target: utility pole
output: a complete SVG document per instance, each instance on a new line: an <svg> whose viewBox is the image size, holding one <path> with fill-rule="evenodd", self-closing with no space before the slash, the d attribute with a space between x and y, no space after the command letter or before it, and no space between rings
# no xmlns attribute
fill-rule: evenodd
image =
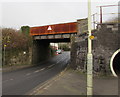
<svg viewBox="0 0 120 97"><path fill-rule="evenodd" d="M95 24L96 24L95 20L95 16L96 14L97 13L93 14L93 27L95 30Z"/></svg>
<svg viewBox="0 0 120 97"><path fill-rule="evenodd" d="M87 61L87 97L92 97L93 93L93 71L92 73L93 69L93 59L92 50L92 46L91 33L91 0L88 0L88 48Z"/></svg>
<svg viewBox="0 0 120 97"><path fill-rule="evenodd" d="M102 25L102 6L100 6L100 22Z"/></svg>

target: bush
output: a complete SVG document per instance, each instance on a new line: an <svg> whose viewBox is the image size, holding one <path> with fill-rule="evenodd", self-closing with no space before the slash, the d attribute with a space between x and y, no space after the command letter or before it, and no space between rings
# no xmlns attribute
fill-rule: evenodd
<svg viewBox="0 0 120 97"><path fill-rule="evenodd" d="M70 45L66 43L62 44L59 44L58 47L63 50L66 51L70 51Z"/></svg>
<svg viewBox="0 0 120 97"><path fill-rule="evenodd" d="M2 28L2 53L4 56L2 60L4 60L5 57L5 61L3 61L4 65L9 65L10 61L14 56L18 58L19 58L19 55L20 53L26 51L24 52L29 52L29 49L32 45L32 38L30 36L23 33L22 34L20 30L16 30L11 28Z"/></svg>
<svg viewBox="0 0 120 97"><path fill-rule="evenodd" d="M28 49L31 45L31 41L32 43L31 39L32 38L22 33L20 33L20 31L10 28L3 28L2 31L2 49L5 45L6 46L6 50L19 49L24 49L22 50Z"/></svg>

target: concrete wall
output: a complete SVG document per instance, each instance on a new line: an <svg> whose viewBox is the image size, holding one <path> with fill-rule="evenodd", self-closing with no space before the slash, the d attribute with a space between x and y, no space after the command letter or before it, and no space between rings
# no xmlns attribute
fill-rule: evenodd
<svg viewBox="0 0 120 97"><path fill-rule="evenodd" d="M37 64L43 61L48 59L50 56L50 45L49 41L39 40L33 40L33 46L32 55L33 53L32 58L32 64Z"/></svg>
<svg viewBox="0 0 120 97"><path fill-rule="evenodd" d="M118 25L116 24L101 24L101 25L99 24L96 31L94 31L93 36L94 34L95 38L93 41L93 49L92 51L94 59L93 58L94 62L93 61L94 65L94 72L99 73L103 73L107 74L111 73L110 66L110 60L114 52L120 48L120 32L118 32ZM87 54L87 35L85 32L84 34L80 32L78 32L78 36L77 34L75 41L72 42L71 57L71 67L74 67L74 69L78 69L84 71L86 71Z"/></svg>

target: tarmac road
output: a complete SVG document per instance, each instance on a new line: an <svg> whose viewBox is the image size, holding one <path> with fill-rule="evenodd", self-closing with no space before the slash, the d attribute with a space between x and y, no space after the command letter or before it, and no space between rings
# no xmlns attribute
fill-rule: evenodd
<svg viewBox="0 0 120 97"><path fill-rule="evenodd" d="M66 66L70 58L70 52L63 52L63 53L58 55L43 63L36 66L22 69L9 72L4 72L2 76L3 76L2 83L2 95L23 95L30 91L38 85L41 84L46 81L58 74L64 69L65 69Z"/></svg>

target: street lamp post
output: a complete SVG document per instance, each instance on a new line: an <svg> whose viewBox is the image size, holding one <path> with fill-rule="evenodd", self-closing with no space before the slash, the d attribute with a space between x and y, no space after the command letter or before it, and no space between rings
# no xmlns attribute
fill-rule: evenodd
<svg viewBox="0 0 120 97"><path fill-rule="evenodd" d="M100 22L102 25L102 6L100 6Z"/></svg>
<svg viewBox="0 0 120 97"><path fill-rule="evenodd" d="M93 61L92 48L92 41L90 37L91 37L91 0L88 0L88 48L87 61L87 97L89 96L89 97L93 95L93 73L92 75L93 71L92 73L93 69L92 71L93 67Z"/></svg>

